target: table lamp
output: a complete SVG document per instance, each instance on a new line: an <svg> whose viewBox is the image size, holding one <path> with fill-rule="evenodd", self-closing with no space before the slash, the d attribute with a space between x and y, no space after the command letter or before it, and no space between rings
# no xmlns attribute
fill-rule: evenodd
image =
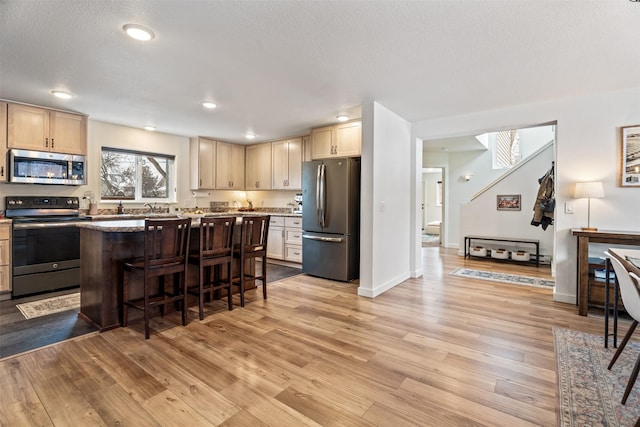
<svg viewBox="0 0 640 427"><path fill-rule="evenodd" d="M587 227L582 227L582 231L597 231L597 228L590 226L590 198L604 198L604 191L602 182L577 182L575 189L575 198L588 198L588 222Z"/></svg>

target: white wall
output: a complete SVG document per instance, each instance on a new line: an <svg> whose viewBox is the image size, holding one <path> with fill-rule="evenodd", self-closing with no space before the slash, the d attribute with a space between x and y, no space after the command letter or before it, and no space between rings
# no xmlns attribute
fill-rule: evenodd
<svg viewBox="0 0 640 427"><path fill-rule="evenodd" d="M591 207L591 223L601 229L640 231L637 213L640 208L640 188L624 188L619 186L621 142L621 127L640 124L640 89L627 90L543 103L522 105L504 109L422 121L413 123L413 136L424 139L434 139L482 132L487 129L499 129L527 127L535 124L557 122L556 161L556 191L557 207L554 227L556 286L554 293L554 300L572 303L576 301L576 239L571 234L571 228L586 225L586 200L573 200L574 182L596 180L603 181L606 198L593 200ZM564 214L565 202L575 203L575 214Z"/></svg>
<svg viewBox="0 0 640 427"><path fill-rule="evenodd" d="M553 159L553 146L550 146L541 153L520 166L507 177L490 188L478 197L462 207L460 214L459 235L459 254L464 256L464 236L471 235L478 235L504 237L513 237L540 240L540 253L551 256L553 252L553 227L551 226L544 230L539 226L535 227L530 224L533 216L533 209L539 187L538 179L544 175L551 166ZM521 194L521 211L497 211L497 194ZM529 245L496 243L484 245L490 247L499 247L511 250L523 250L532 251L533 247Z"/></svg>
<svg viewBox="0 0 640 427"><path fill-rule="evenodd" d="M410 123L378 103L363 105L363 131L361 203L361 258L359 296L375 297L410 277L411 273L411 246L413 230L411 226L411 211L415 206L412 202L411 183L415 178L409 165L416 159L412 156Z"/></svg>
<svg viewBox="0 0 640 427"><path fill-rule="evenodd" d="M177 202L191 196L189 189L188 173L189 169L189 138L183 137L117 125L93 120L88 121L88 167L87 172L89 180L86 190L94 191L96 198L100 198L100 163L102 147L118 148L171 155L175 155L175 168L177 172L175 192ZM117 205L118 201L99 202L99 208L111 208ZM128 203L128 207L135 204Z"/></svg>
<svg viewBox="0 0 640 427"><path fill-rule="evenodd" d="M522 129L519 130L520 138L520 151L521 159L525 159L538 150L546 144L555 140L555 125L549 125L543 126Z"/></svg>

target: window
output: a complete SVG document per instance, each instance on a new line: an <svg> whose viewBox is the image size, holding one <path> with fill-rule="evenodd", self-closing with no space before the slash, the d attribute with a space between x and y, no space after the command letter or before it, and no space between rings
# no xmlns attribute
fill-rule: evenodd
<svg viewBox="0 0 640 427"><path fill-rule="evenodd" d="M103 147L101 154L101 199L106 200L112 199L123 200L161 200L168 201L170 197L170 191L172 187L174 173L173 166L175 157L165 155L139 152Z"/></svg>
<svg viewBox="0 0 640 427"><path fill-rule="evenodd" d="M510 168L519 162L521 158L520 154L519 139L519 130L509 130L507 131L502 131L494 133L494 169Z"/></svg>

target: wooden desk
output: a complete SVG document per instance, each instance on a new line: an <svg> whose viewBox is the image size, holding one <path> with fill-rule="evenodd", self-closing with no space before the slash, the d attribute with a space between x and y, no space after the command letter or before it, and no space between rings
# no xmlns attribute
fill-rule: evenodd
<svg viewBox="0 0 640 427"><path fill-rule="evenodd" d="M589 269L588 261L589 247L589 243L597 243L640 246L640 231L610 231L606 230L590 231L584 231L580 229L573 229L572 234L577 237L577 298L579 315L586 316L588 312L588 305Z"/></svg>

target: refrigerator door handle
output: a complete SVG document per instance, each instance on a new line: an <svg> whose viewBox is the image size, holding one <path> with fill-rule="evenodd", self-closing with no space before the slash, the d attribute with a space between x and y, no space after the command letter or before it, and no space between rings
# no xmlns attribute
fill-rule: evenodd
<svg viewBox="0 0 640 427"><path fill-rule="evenodd" d="M321 220L321 205L320 201L321 181L321 168L322 164L317 166L316 181L316 212L318 220L318 224L321 228L322 225Z"/></svg>
<svg viewBox="0 0 640 427"><path fill-rule="evenodd" d="M320 167L320 184L321 186L320 195L321 213L320 218L321 226L324 227L326 226L325 218L326 202L326 189L325 191L326 177L325 173L326 169L326 165L322 164Z"/></svg>
<svg viewBox="0 0 640 427"><path fill-rule="evenodd" d="M321 241L326 242L332 242L339 243L343 242L343 238L335 237L334 238L330 237L325 237L309 235L303 234L303 238L311 240Z"/></svg>

